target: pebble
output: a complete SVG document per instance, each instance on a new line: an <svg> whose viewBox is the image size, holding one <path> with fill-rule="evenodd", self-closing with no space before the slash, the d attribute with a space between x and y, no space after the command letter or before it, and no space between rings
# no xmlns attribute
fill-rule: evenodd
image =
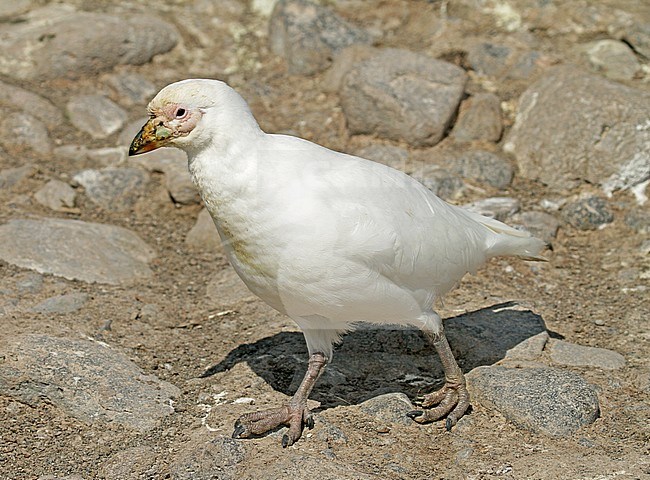
<svg viewBox="0 0 650 480"><path fill-rule="evenodd" d="M147 375L124 354L103 343L90 340L60 338L38 334L30 334L13 338L0 354L5 360L0 365L0 393L35 407L44 401L54 405L72 417L90 424L100 423L121 425L142 432L146 432L158 426L162 418L174 413L170 400L181 395L178 388L151 375Z"/></svg>
<svg viewBox="0 0 650 480"><path fill-rule="evenodd" d="M556 236L560 226L560 221L554 216L546 212L532 211L528 211L524 212L520 212L512 216L511 221L512 225L520 225L534 236L543 240L548 243L551 243Z"/></svg>
<svg viewBox="0 0 650 480"><path fill-rule="evenodd" d="M593 230L605 224L611 223L614 219L613 215L609 209L607 202L603 198L591 196L571 202L567 203L561 211L562 218L571 225L581 230Z"/></svg>
<svg viewBox="0 0 650 480"><path fill-rule="evenodd" d="M42 154L47 154L51 152L52 148L52 143L46 125L39 119L29 114L20 112L12 112L3 116L0 125L0 130L4 133L0 137L0 142L5 149L10 153L14 155L20 155L26 150L30 150Z"/></svg>
<svg viewBox="0 0 650 480"><path fill-rule="evenodd" d="M407 164L409 157L409 153L405 148L390 145L372 144L355 151L355 155L383 164L402 171L406 171Z"/></svg>
<svg viewBox="0 0 650 480"><path fill-rule="evenodd" d="M449 169L463 178L475 181L482 184L486 184L499 189L503 189L509 186L512 181L514 173L513 167L508 161L498 154L483 150L473 150L465 152L453 160L450 165Z"/></svg>
<svg viewBox="0 0 650 480"><path fill-rule="evenodd" d="M144 171L138 168L120 167L107 167L100 170L92 169L81 171L72 178L84 187L86 196L95 204L109 211L124 211L131 208L141 196L149 181L149 175Z"/></svg>
<svg viewBox="0 0 650 480"><path fill-rule="evenodd" d="M52 179L45 184L45 185L35 192L34 197L38 203L52 210L63 212L69 211L75 206L76 192L68 183L56 179Z"/></svg>
<svg viewBox="0 0 650 480"><path fill-rule="evenodd" d="M34 165L29 164L18 167L0 170L0 189L4 190L8 190L17 185L24 180L32 176L37 172L37 168Z"/></svg>
<svg viewBox="0 0 650 480"><path fill-rule="evenodd" d="M560 340L553 339L549 343L550 356L552 361L557 364L576 367L590 367L611 370L621 369L625 366L625 358L620 354L611 350L602 348L583 346Z"/></svg>
<svg viewBox="0 0 650 480"><path fill-rule="evenodd" d="M459 142L467 142L479 140L493 142L497 142L501 137L503 129L501 108L499 98L495 95L491 93L479 93L466 100L461 104L458 118L450 135Z"/></svg>
<svg viewBox="0 0 650 480"><path fill-rule="evenodd" d="M498 78L516 80L525 80L530 78L539 73L542 67L548 60L539 51L530 51L512 47L503 43L487 42L478 42L471 46L468 50L467 60L471 68L479 74Z"/></svg>
<svg viewBox="0 0 650 480"><path fill-rule="evenodd" d="M170 51L180 39L175 27L150 13L144 15L129 13L122 16L79 11L68 5L60 4L52 4L33 10L21 17L21 21L0 24L0 73L16 79L40 81L60 77L77 78L87 75L94 76L98 72L108 70L119 64L139 65L148 62L154 55Z"/></svg>
<svg viewBox="0 0 650 480"><path fill-rule="evenodd" d="M0 81L0 107L11 109L18 109L35 117L46 125L48 129L53 129L63 124L64 118L61 112L48 100L32 92L11 84ZM2 6L6 2L0 2Z"/></svg>
<svg viewBox="0 0 650 480"><path fill-rule="evenodd" d="M520 203L518 199L510 197L492 197L473 202L463 205L463 208L500 221L504 221L519 211L520 207Z"/></svg>
<svg viewBox="0 0 650 480"><path fill-rule="evenodd" d="M127 114L122 108L107 98L101 95L79 95L71 98L67 104L66 108L70 121L75 127L81 131L89 134L92 138L99 139L105 138L121 129L127 119Z"/></svg>
<svg viewBox="0 0 650 480"><path fill-rule="evenodd" d="M201 210L198 216L195 224L185 237L185 244L189 247L202 251L213 252L219 251L221 248L221 241L213 220L206 208Z"/></svg>
<svg viewBox="0 0 650 480"><path fill-rule="evenodd" d="M41 273L47 273L73 280L79 280L90 283L118 284L151 277L152 273L147 263L156 256L152 249L135 233L122 227L72 220L44 218L26 220L16 219L0 226L0 243L3 247L0 251L0 259L19 267L31 269Z"/></svg>
<svg viewBox="0 0 650 480"><path fill-rule="evenodd" d="M626 215L625 220L626 225L632 229L636 232L644 235L650 233L650 211L646 209L647 210L642 210L641 208L637 208L632 210Z"/></svg>
<svg viewBox="0 0 650 480"><path fill-rule="evenodd" d="M424 165L423 167L412 173L412 176L419 181L436 195L441 198L447 200L458 198L465 188L465 184L462 179L457 175L448 171L448 170L437 165Z"/></svg>
<svg viewBox="0 0 650 480"><path fill-rule="evenodd" d="M475 71L481 74L491 76L499 76L505 70L507 61L513 54L513 49L506 45L487 42L479 42L468 49L467 60L471 68Z"/></svg>
<svg viewBox="0 0 650 480"><path fill-rule="evenodd" d="M70 294L58 295L47 299L32 307L31 311L38 313L49 314L65 314L74 312L82 308L84 304L88 301L89 296L84 293L74 293Z"/></svg>
<svg viewBox="0 0 650 480"><path fill-rule="evenodd" d="M614 80L632 80L640 69L640 65L633 50L626 43L617 40L605 39L591 42L580 47L585 53L591 65L606 76Z"/></svg>
<svg viewBox="0 0 650 480"><path fill-rule="evenodd" d="M175 203L183 205L195 205L201 203L201 198L196 187L192 181L187 166L187 162L174 162L165 166L165 186L170 196Z"/></svg>
<svg viewBox="0 0 650 480"><path fill-rule="evenodd" d="M405 393L390 393L371 398L359 404L359 409L365 413L375 418L381 424L386 423L395 423L409 425L413 422L406 414L416 409L415 408Z"/></svg>
<svg viewBox="0 0 650 480"><path fill-rule="evenodd" d="M572 188L582 182L601 185L613 183L609 190L630 188L644 176L629 175L638 170L650 172L650 166L646 159L650 156L650 121L647 113L650 109L650 93L607 80L599 76L585 73L571 66L560 66L552 69L539 80L531 85L520 98L515 122L504 144L504 151L514 154L519 166L519 174L525 178L538 180L557 190Z"/></svg>
<svg viewBox="0 0 650 480"><path fill-rule="evenodd" d="M469 389L474 401L488 408L497 410L507 419L522 428L554 437L566 437L577 431L580 427L593 423L599 416L599 403L595 388L589 384L580 376L572 372L551 368L529 368L513 369L496 366L481 366L466 374Z"/></svg>
<svg viewBox="0 0 650 480"><path fill-rule="evenodd" d="M17 290L19 294L34 294L38 293L42 290L43 286L43 276L33 272L26 272L21 274L15 278L15 283Z"/></svg>
<svg viewBox="0 0 650 480"><path fill-rule="evenodd" d="M507 350L505 357L506 360L519 361L537 361L542 355L544 349L550 337L547 331L543 331L529 338Z"/></svg>
<svg viewBox="0 0 650 480"><path fill-rule="evenodd" d="M341 103L347 122L348 128L352 134L374 134L397 141L405 141L413 146L423 146L434 145L442 139L451 123L461 100L467 80L467 73L455 65L407 50L385 49L359 64L346 75L340 93Z"/></svg>
<svg viewBox="0 0 650 480"><path fill-rule="evenodd" d="M328 8L305 0L280 0L274 9L269 22L269 42L271 51L275 54L283 57L287 61L289 73L294 74L310 75L326 69L331 63L335 53L353 44L367 44L371 42L371 36L363 30L350 24L337 15Z"/></svg>
<svg viewBox="0 0 650 480"><path fill-rule="evenodd" d="M169 471L173 480L209 480L213 479L228 480L242 478L235 471L236 466L245 459L246 451L243 442L221 435L216 436L208 441L197 435L198 438L186 442L183 448L174 455L169 466Z"/></svg>

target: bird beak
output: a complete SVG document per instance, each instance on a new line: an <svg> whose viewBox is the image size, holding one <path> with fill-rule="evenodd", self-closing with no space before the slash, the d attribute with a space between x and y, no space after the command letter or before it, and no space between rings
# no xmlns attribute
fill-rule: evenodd
<svg viewBox="0 0 650 480"><path fill-rule="evenodd" d="M172 138L172 130L165 126L163 121L159 116L148 120L132 141L129 150L129 156L136 155L154 150L163 146Z"/></svg>

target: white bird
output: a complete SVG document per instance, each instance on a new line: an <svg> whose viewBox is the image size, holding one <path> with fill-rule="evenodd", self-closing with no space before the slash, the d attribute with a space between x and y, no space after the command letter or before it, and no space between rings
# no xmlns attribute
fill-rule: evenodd
<svg viewBox="0 0 650 480"><path fill-rule="evenodd" d="M299 440L304 427L314 428L312 416L306 404L309 393L328 362L332 359L332 346L358 322L411 325L421 328L432 342L444 367L445 384L441 389L424 397L423 409L409 414L416 422L425 423L446 417L446 429L450 429L469 407L469 396L463 375L448 345L440 316L433 309L434 301L450 291L467 272L474 272L493 256L505 255L538 261L545 242L499 222L448 204L406 174L387 166L354 156L336 152L297 137L262 132L244 99L225 83L216 80L192 79L168 85L147 105L150 118L130 145L130 156L165 146L179 147L188 154L190 173L218 230L229 261L250 290L274 308L292 318L303 331L310 357L305 377L291 400L281 407L242 415L235 424L234 439L261 435L284 424L290 428L281 441L285 447Z"/></svg>

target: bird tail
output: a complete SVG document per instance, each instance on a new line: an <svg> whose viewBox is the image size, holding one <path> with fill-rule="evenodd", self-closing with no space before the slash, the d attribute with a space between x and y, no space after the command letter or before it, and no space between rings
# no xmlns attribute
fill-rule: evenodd
<svg viewBox="0 0 650 480"><path fill-rule="evenodd" d="M487 252L490 257L499 256L515 256L525 260L536 261L547 261L549 260L540 254L547 246L546 242L538 238L532 236L529 232L518 230L503 223L497 220L482 216L473 212L469 212L473 219L489 229L494 233L490 241Z"/></svg>

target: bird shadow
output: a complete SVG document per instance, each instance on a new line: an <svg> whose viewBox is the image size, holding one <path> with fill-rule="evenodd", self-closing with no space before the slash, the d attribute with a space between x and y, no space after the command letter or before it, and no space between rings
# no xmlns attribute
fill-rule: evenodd
<svg viewBox="0 0 650 480"><path fill-rule="evenodd" d="M406 393L411 398L439 387L444 383L443 370L434 348L419 329L405 326L362 324L355 330L345 335L341 344L336 348L333 361L328 365L312 393L311 398L320 402L323 409L342 405L357 404L380 394L398 391ZM465 373L481 365L491 365L504 358L508 350L525 340L547 330L542 317L529 310L514 309L515 304L508 302L481 309L445 320L445 332L460 367ZM306 370L308 355L303 335L298 332L282 332L255 342L241 345L229 352L225 359L207 369L200 377L206 377L229 370L239 362L246 362L252 370L277 391L290 395L295 392Z"/></svg>

